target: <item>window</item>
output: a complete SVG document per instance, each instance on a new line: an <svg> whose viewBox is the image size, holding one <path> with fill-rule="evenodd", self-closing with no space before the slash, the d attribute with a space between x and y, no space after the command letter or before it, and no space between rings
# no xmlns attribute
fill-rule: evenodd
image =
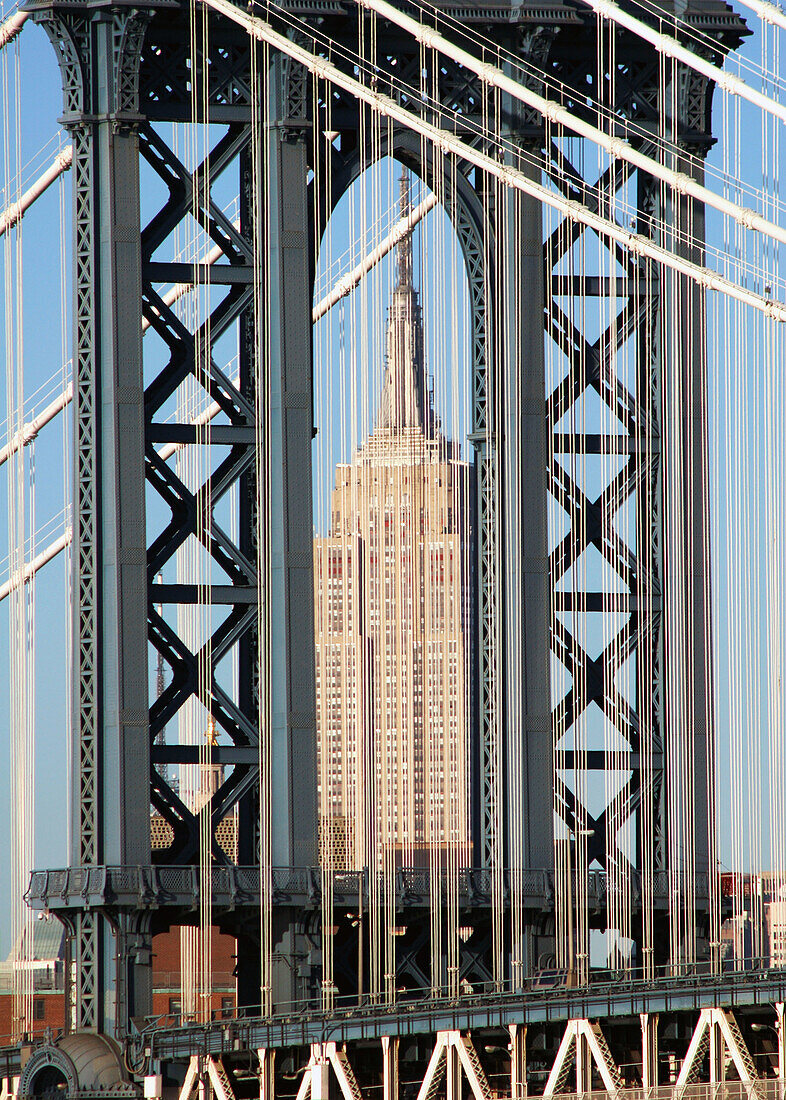
<svg viewBox="0 0 786 1100"><path fill-rule="evenodd" d="M33 1005L33 1019L37 1021L43 1021L46 1015L45 1008L45 1000L42 998L34 998Z"/></svg>

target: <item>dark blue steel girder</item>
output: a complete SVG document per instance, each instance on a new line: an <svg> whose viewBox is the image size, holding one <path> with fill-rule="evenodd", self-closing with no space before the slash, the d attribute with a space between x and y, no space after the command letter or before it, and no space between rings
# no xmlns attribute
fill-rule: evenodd
<svg viewBox="0 0 786 1100"><path fill-rule="evenodd" d="M394 1006L366 1006L323 1013L301 1013L269 1019L226 1019L205 1025L167 1028L158 1019L140 1033L138 1042L149 1049L152 1059L180 1061L194 1054L220 1055L240 1050L273 1049L329 1042L346 1043L362 1040L430 1034L448 1030L469 1031L506 1028L510 1025L559 1023L571 1019L599 1019L636 1017L643 1013L680 1013L714 1007L764 1006L786 1001L786 970L758 972L742 971L720 975L700 974L659 979L657 983L628 979L622 974L612 980L581 988L553 988L520 994L492 994L462 997L459 1001L429 1000Z"/></svg>

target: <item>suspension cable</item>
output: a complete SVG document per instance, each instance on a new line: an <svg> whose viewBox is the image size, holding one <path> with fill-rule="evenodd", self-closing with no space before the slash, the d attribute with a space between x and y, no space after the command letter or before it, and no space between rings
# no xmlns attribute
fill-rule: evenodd
<svg viewBox="0 0 786 1100"><path fill-rule="evenodd" d="M0 25L0 51L17 37L21 31L24 24L29 17L29 13L24 11L17 11Z"/></svg>
<svg viewBox="0 0 786 1100"><path fill-rule="evenodd" d="M409 33L421 44L438 51L479 76L483 82L508 94L522 103L535 109L551 122L562 126L601 147L613 157L618 157L667 184L681 194L686 194L730 217L746 228L756 230L786 244L786 228L769 221L757 213L713 192L685 173L675 171L636 149L621 138L613 136L582 120L566 108L533 92L492 65L484 62L467 51L453 44L433 27L424 25L399 10L386 0L358 0L359 6L372 10Z"/></svg>
<svg viewBox="0 0 786 1100"><path fill-rule="evenodd" d="M786 321L786 305L755 293L715 272L669 252L647 238L595 213L583 204L548 189L510 165L499 163L490 156L474 148L450 132L417 117L390 97L367 87L359 80L343 72L332 63L290 40L261 19L240 10L228 0L201 0L208 6L246 28L252 36L271 45L316 74L367 104L378 114L386 116L423 135L437 148L455 153L509 187L536 198L546 205L559 210L573 221L583 224L638 256L654 260L676 272L687 276L699 285L719 292L753 307L776 320Z"/></svg>
<svg viewBox="0 0 786 1100"><path fill-rule="evenodd" d="M506 73L513 74L520 83L537 81L545 92L553 93L563 102L577 98L591 108L599 120L604 119L611 131L619 132L623 128L628 141L637 138L648 144L654 144L664 157L678 157L684 171L695 166L704 177L714 179L725 186L730 184L737 195L744 189L749 201L754 198L761 199L770 210L784 210L784 204L760 189L746 185L737 177L729 177L712 164L670 141L665 133L656 132L631 118L623 118L613 112L608 105L589 97L587 88L577 88L506 49L475 28L450 15L427 0L410 0L411 5L435 24L451 28L451 43L460 39L468 43L471 50L494 57L498 69L503 67ZM764 75L772 79L769 69ZM717 43L713 41L709 44L716 48Z"/></svg>
<svg viewBox="0 0 786 1100"><path fill-rule="evenodd" d="M779 27L786 30L786 13L781 9L766 0L739 0L740 3L751 10L763 21Z"/></svg>
<svg viewBox="0 0 786 1100"><path fill-rule="evenodd" d="M746 100L766 112L786 123L786 104L782 104L752 88L739 77L704 59L681 44L677 39L656 30L641 20L625 12L612 0L583 0L596 14L617 24L651 44L658 52L686 65L717 84L722 90Z"/></svg>
<svg viewBox="0 0 786 1100"><path fill-rule="evenodd" d="M71 167L73 152L71 145L65 147L57 154L49 167L16 202L11 203L4 211L0 212L0 236L4 235L7 231L19 221L27 210L48 188L60 175Z"/></svg>

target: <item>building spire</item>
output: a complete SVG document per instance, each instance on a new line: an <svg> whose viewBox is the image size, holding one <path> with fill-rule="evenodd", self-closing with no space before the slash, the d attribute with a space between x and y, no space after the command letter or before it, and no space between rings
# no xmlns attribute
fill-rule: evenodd
<svg viewBox="0 0 786 1100"><path fill-rule="evenodd" d="M429 437L432 433L431 417L425 375L421 312L418 295L413 285L412 238L411 230L399 242L396 253L397 278L389 306L386 339L386 368L377 421L377 428L398 432L410 428L419 428ZM399 197L401 218L407 217L411 210L409 171L402 167Z"/></svg>
<svg viewBox="0 0 786 1100"><path fill-rule="evenodd" d="M397 245L397 289L403 288L408 289L412 288L412 230L410 229ZM402 174L399 180L399 203L401 219L407 218L411 212L412 208L411 204L409 175L406 168L402 166Z"/></svg>

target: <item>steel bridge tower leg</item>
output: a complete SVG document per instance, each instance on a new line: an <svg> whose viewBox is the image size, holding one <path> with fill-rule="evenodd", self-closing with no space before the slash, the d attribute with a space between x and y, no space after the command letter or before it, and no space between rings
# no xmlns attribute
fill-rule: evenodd
<svg viewBox="0 0 786 1100"><path fill-rule="evenodd" d="M683 307L679 313L666 310L665 315L677 327L676 347L684 349L682 388L685 398L685 466L688 472L683 505L686 518L685 569L687 573L686 643L692 672L689 724L693 731L693 758L696 808L695 865L698 872L706 875L716 864L712 857L711 810L708 791L712 790L714 761L714 732L712 720L712 667L708 639L711 632L711 613L708 584L709 570L709 534L708 530L709 466L707 400L707 371L706 292L690 280L681 279L679 289ZM684 195L676 205L670 222L697 245L688 250L690 260L700 265L704 264L705 207ZM701 183L705 182L703 169L697 167L690 173ZM690 149L695 157L701 150Z"/></svg>
<svg viewBox="0 0 786 1100"><path fill-rule="evenodd" d="M64 124L72 135L74 154L74 433L75 455L73 515L73 736L74 782L71 865L77 867L105 864L146 866L150 862L148 713L146 616L147 600L144 486L144 435L141 336L139 187L136 84L139 53L148 16L144 8L123 4L35 10L57 49L65 91ZM70 1027L110 1034L124 1031L129 1017L151 1012L151 956L149 936L142 920L122 915L113 933L105 916L84 909L74 917L72 949L76 1001Z"/></svg>
<svg viewBox="0 0 786 1100"><path fill-rule="evenodd" d="M554 855L547 513L548 433L544 411L546 406L544 342L543 215L540 203L522 193L499 191L493 217L494 255L487 277L497 292L494 305L484 304L493 365L483 412L475 408L474 440L477 456L479 666L478 670L479 792L478 864L492 868L500 859L511 873L512 921L505 978L518 990L537 964L539 927L518 918L517 885L520 872L553 868ZM539 182L543 163L539 122L534 126L519 104L505 98L499 112L504 121L503 138L516 148L527 147L532 157L528 172ZM534 67L545 63L551 33L543 27L521 50ZM495 732L502 746L495 760L492 747ZM479 416L488 418L485 436L480 429Z"/></svg>
<svg viewBox="0 0 786 1100"><path fill-rule="evenodd" d="M511 1059L510 1064L510 1070L511 1074L510 1087L511 1100L524 1100L528 1093L526 1067L527 1063L526 1050L527 1026L523 1024L509 1025Z"/></svg>
<svg viewBox="0 0 786 1100"><path fill-rule="evenodd" d="M274 119L266 136L272 186L269 191L268 300L270 331L269 393L271 470L270 533L271 620L269 645L272 661L269 706L273 763L276 780L272 785L272 866L277 867L312 867L317 864L316 745L313 596L313 544L311 466L312 406L310 238L307 143L310 126L302 119L293 120L287 116L287 63L281 57L272 62L270 77ZM283 956L296 957L295 929L296 913L277 907L273 932L277 964L273 979L273 1003L288 1003L304 995L297 982L296 966Z"/></svg>
<svg viewBox="0 0 786 1100"><path fill-rule="evenodd" d="M642 1038L642 1086L646 1090L658 1087L658 1039L657 1034L658 1014L642 1013L640 1017Z"/></svg>
<svg viewBox="0 0 786 1100"><path fill-rule="evenodd" d="M507 770L505 805L506 866L513 872L511 887L515 895L516 872L553 866L553 793L550 706L549 637L549 584L547 556L545 377L543 327L542 209L538 201L515 192L504 196L498 220L497 256L504 257L501 284L505 293L502 315L496 321L503 326L502 420L504 437L499 442L502 485L498 505L502 513L502 554L504 704L502 719ZM521 989L535 965L533 928L517 928L514 916L510 977L512 988ZM511 905L515 915L518 908L515 897Z"/></svg>
<svg viewBox="0 0 786 1100"><path fill-rule="evenodd" d="M258 1049L259 1067L259 1100L275 1100L275 1049Z"/></svg>
<svg viewBox="0 0 786 1100"><path fill-rule="evenodd" d="M398 1100L399 1094L399 1039L383 1036L381 1041L382 1045L383 1067L383 1100Z"/></svg>
<svg viewBox="0 0 786 1100"><path fill-rule="evenodd" d="M170 274L150 258L163 220L203 214L217 233L210 195L197 186L198 171L182 186L186 171L140 109L139 78L145 32L154 11L132 3L55 7L44 0L33 10L57 49L65 92L65 124L73 135L75 212L74 401L76 463L74 481L74 809L72 867L149 868L151 799L167 813L176 833L173 862L194 862L196 819L151 766L147 660L149 635L182 676L160 703L170 719L197 688L196 661L152 608L148 558L168 563L187 536L195 499L147 443L162 439L162 425L152 421L196 356L195 340L164 307L154 288ZM271 759L271 867L312 867L317 861L315 715L312 598L311 453L311 237L307 153L308 125L292 118L287 64L279 58L266 75L272 123L260 136L275 183L262 247L267 334L265 414L271 463L266 504L270 527L266 645L271 658L268 710ZM124 1035L132 1017L151 1013L151 910L140 904L137 909L74 907L63 914L70 923L73 990L72 1029ZM233 570L230 598L236 605L225 634L241 636L246 667L240 684L242 713L232 710L210 670L203 703L228 732L239 752L222 748L226 762L240 765L210 811L213 829L238 799L245 799L239 847L248 863L255 864L257 799L248 761L256 728L255 639L250 636L256 572L253 533L239 553L222 554ZM221 489L236 480L254 498L253 449L254 351L246 346L241 360L247 390L233 408L220 379L211 378L232 421L223 431L233 449L215 482ZM277 906L273 930L272 1001L281 1004L306 994L295 910ZM142 233L138 167L144 130L144 155L171 188L170 204ZM141 341L143 300L172 351L172 360L144 390ZM153 547L148 547L145 514L146 473L172 509L173 521ZM226 244L242 279L224 302L245 320L244 337L256 330L251 294L243 290L245 260L239 241ZM233 111L226 146L239 149L247 183L250 110L242 105ZM239 948L242 975L256 974L254 937L248 936ZM187 585L161 585L163 602L194 602ZM211 517L204 539L209 553L228 544ZM163 744L156 761L194 762L186 752ZM243 205L246 235L258 231L248 223L252 203L246 194ZM248 795L232 797L231 785L239 776ZM259 1003L257 990L240 989L248 1003ZM256 519L253 505L243 508L248 527ZM188 442L188 425L176 426Z"/></svg>

